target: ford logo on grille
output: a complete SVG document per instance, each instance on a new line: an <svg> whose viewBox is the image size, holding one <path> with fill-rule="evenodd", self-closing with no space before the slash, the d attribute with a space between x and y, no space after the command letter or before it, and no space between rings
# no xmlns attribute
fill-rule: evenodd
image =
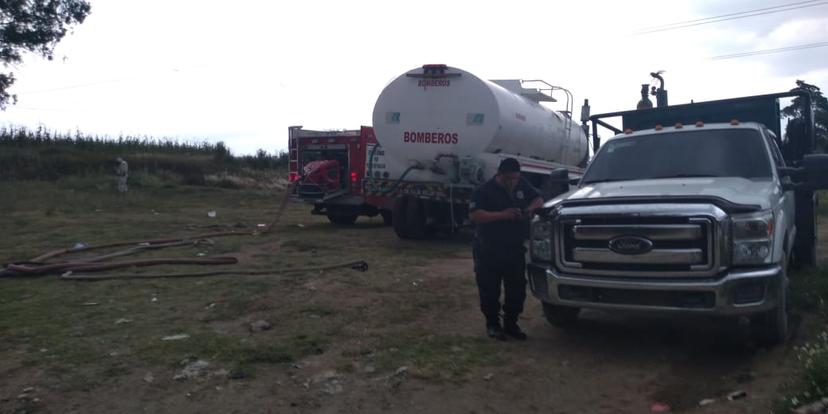
<svg viewBox="0 0 828 414"><path fill-rule="evenodd" d="M653 242L647 238L636 236L620 236L609 241L609 248L613 251L619 254L630 255L637 255L644 254L652 250L653 246Z"/></svg>

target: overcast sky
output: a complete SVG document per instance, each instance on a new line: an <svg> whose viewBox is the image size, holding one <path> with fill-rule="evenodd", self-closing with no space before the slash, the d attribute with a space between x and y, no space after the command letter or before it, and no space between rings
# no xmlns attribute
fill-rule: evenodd
<svg viewBox="0 0 828 414"><path fill-rule="evenodd" d="M351 129L370 124L373 106L382 88L396 76L425 63L446 63L488 79L541 79L568 88L576 98L576 114L584 98L589 98L593 114L635 108L641 84L650 82L649 72L663 69L671 104L789 90L799 78L828 90L828 47L728 59L711 58L738 53L828 42L828 1L764 0L694 1L682 0L652 0L555 2L551 1L365 1L307 0L299 2L182 0L92 0L92 14L58 45L52 62L32 56L10 69L18 79L12 90L20 101L0 115L0 123L113 136L140 135L198 141L225 141L235 154L250 154L260 147L270 152L287 148L287 127L294 124L313 129ZM639 34L650 27L790 4L793 10L645 34Z"/></svg>

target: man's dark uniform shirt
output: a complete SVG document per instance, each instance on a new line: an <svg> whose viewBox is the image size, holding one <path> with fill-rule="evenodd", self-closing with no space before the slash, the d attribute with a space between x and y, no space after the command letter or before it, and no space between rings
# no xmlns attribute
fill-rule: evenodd
<svg viewBox="0 0 828 414"><path fill-rule="evenodd" d="M496 254L501 253L507 255L513 254L518 250L523 252L523 242L528 236L529 225L528 220L514 221L503 220L487 223L477 223L475 234L475 247L488 254ZM497 212L509 208L526 209L534 199L540 196L536 189L521 178L511 195L492 178L473 192L470 204L470 212L480 209L486 211Z"/></svg>

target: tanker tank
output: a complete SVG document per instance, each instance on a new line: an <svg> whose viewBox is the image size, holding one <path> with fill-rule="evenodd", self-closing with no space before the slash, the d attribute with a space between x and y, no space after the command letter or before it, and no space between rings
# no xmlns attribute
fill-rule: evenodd
<svg viewBox="0 0 828 414"><path fill-rule="evenodd" d="M587 159L587 137L578 124L567 115L545 107L539 102L553 102L552 97L541 89L524 88L523 82L517 80L487 81L461 69L440 65L428 65L407 71L388 84L377 99L373 114L373 125L384 156L375 169L371 168L373 176L416 182L445 182L477 184L494 174L499 159L509 156L518 157L525 171L544 173L559 167L569 168L583 166ZM452 165L458 172L452 175Z"/></svg>

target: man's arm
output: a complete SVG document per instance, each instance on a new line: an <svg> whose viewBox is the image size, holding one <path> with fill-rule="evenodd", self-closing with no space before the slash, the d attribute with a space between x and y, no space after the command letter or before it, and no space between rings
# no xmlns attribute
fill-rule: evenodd
<svg viewBox="0 0 828 414"><path fill-rule="evenodd" d="M499 211L495 210L496 206L492 203L490 198L479 188L473 192L469 205L469 219L476 224L486 223L504 220L516 220L520 218L521 213L519 209L510 208Z"/></svg>
<svg viewBox="0 0 828 414"><path fill-rule="evenodd" d="M511 208L500 211L490 211L479 209L472 211L469 215L470 220L475 223L486 223L505 220L516 220L520 218L521 213L519 209L514 208Z"/></svg>

